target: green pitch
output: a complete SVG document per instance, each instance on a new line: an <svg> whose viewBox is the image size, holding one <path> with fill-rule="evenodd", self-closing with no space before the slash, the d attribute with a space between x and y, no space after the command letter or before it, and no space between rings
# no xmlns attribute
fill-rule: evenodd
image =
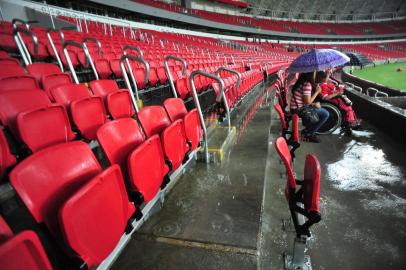
<svg viewBox="0 0 406 270"><path fill-rule="evenodd" d="M401 63L385 64L374 67L368 67L361 70L353 70L353 75L364 79L384 85L391 88L406 91L406 63ZM398 72L397 69L402 68L405 70L402 72Z"/></svg>

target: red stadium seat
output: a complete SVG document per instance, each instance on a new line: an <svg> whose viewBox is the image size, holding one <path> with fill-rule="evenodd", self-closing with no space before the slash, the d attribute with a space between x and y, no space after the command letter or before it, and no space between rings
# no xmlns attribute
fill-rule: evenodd
<svg viewBox="0 0 406 270"><path fill-rule="evenodd" d="M27 68L28 72L36 78L38 82L41 82L43 76L54 74L58 74L62 73L60 69L57 65L50 63L34 63L27 66Z"/></svg>
<svg viewBox="0 0 406 270"><path fill-rule="evenodd" d="M55 102L62 104L67 108L70 108L70 103L75 100L78 100L84 98L90 97L91 95L87 87L83 84L67 84L65 85L57 86L51 89L51 96Z"/></svg>
<svg viewBox="0 0 406 270"><path fill-rule="evenodd" d="M143 128L145 134L148 138L155 134L159 134L166 128L171 124L171 122L164 108L160 106L148 106L141 109L138 113L138 118Z"/></svg>
<svg viewBox="0 0 406 270"><path fill-rule="evenodd" d="M46 106L51 104L50 100L44 92L39 90L16 90L14 91L0 92L0 120L2 124L7 126L13 131L14 135L18 135L15 121L18 113L22 112L42 106Z"/></svg>
<svg viewBox="0 0 406 270"><path fill-rule="evenodd" d="M122 90L113 92L108 94L106 99L107 107L108 110L113 119L117 119L121 118L130 117L134 116L135 112L135 110L131 100L131 98L129 90L125 89Z"/></svg>
<svg viewBox="0 0 406 270"><path fill-rule="evenodd" d="M97 72L101 80L102 79L108 79L112 73L109 62L107 59L98 59L94 61L94 64Z"/></svg>
<svg viewBox="0 0 406 270"><path fill-rule="evenodd" d="M36 152L46 147L60 143L64 143L73 140L76 135L72 132L70 122L64 106L56 104L31 110L22 112L17 115L17 124L20 136L22 140L29 148L32 152Z"/></svg>
<svg viewBox="0 0 406 270"><path fill-rule="evenodd" d="M130 178L136 188L143 196L144 201L148 202L155 197L163 183L164 178L168 174L169 170L168 166L165 163L161 142L158 135L154 135L149 138L132 152L128 158L128 167Z"/></svg>
<svg viewBox="0 0 406 270"><path fill-rule="evenodd" d="M179 119L183 119L185 134L188 141L190 145L191 150L195 150L199 144L203 134L201 125L200 120L197 109L194 109L189 112L187 112L186 108L182 99L178 98L169 98L164 101L164 106L166 110L171 121L174 121Z"/></svg>
<svg viewBox="0 0 406 270"><path fill-rule="evenodd" d="M287 118L282 108L279 103L275 103L274 107L280 118L282 131L282 137L286 139L288 144L292 147L290 151L291 154L293 158L296 157L294 153L296 149L300 147L299 138L299 118L297 114L290 115L289 114ZM291 119L292 127L290 131L289 127L289 122ZM287 138L287 134L291 135L289 136L291 137Z"/></svg>
<svg viewBox="0 0 406 270"><path fill-rule="evenodd" d="M52 97L51 91L53 88L58 86L71 84L73 83L70 75L66 73L61 73L59 74L51 74L42 76L42 86L45 91L48 95L50 97Z"/></svg>
<svg viewBox="0 0 406 270"><path fill-rule="evenodd" d="M1 180L8 168L9 168L15 164L16 163L16 159L12 154L5 136L4 135L2 130L0 130L0 178Z"/></svg>
<svg viewBox="0 0 406 270"><path fill-rule="evenodd" d="M89 140L95 139L97 130L100 127L108 121L105 109L102 98L99 96L95 96L72 101L71 104L71 113L73 121L81 133L83 137Z"/></svg>
<svg viewBox="0 0 406 270"><path fill-rule="evenodd" d="M183 120L179 119L171 123L164 108L160 106L147 106L140 110L137 116L147 137L157 134L161 135L162 146L163 146L165 157L172 165L171 169L175 170L181 165L189 149L186 138L184 127Z"/></svg>
<svg viewBox="0 0 406 270"><path fill-rule="evenodd" d="M38 89L40 88L38 83L36 79L32 76L28 75L21 75L19 76L13 76L0 78L0 92L5 91L19 90L32 89Z"/></svg>
<svg viewBox="0 0 406 270"><path fill-rule="evenodd" d="M128 220L134 211L134 206L129 201L125 192L121 173L118 166L112 166L103 172L91 150L84 142L76 141L49 147L30 156L15 167L10 176L11 183L30 212L38 223L44 223L56 239L65 239L67 245L91 268L102 262L115 247L124 231ZM99 215L102 209L103 214Z"/></svg>
<svg viewBox="0 0 406 270"><path fill-rule="evenodd" d="M297 237L304 235L310 237L310 228L313 224L318 223L321 219L319 208L320 171L320 166L319 162L315 156L310 154L306 156L304 171L304 180L300 181L296 179L294 173L292 165L292 159L286 140L282 137L280 137L275 140L275 147L284 164L287 175L287 182L285 190L285 194L289 204L289 206L297 235ZM303 225L298 224L296 214L301 214L307 218L307 220ZM304 206L299 205L303 202ZM299 190L297 187L300 185Z"/></svg>
<svg viewBox="0 0 406 270"><path fill-rule="evenodd" d="M129 219L135 211L134 205L129 202L126 192L121 172L119 166L113 165L86 183L62 205L59 214L61 227L67 243L86 263L89 268L99 265L113 250L119 241L125 230ZM101 215L100 211L104 212Z"/></svg>
<svg viewBox="0 0 406 270"><path fill-rule="evenodd" d="M8 59L4 59L0 60L0 78L16 76L21 76L26 75L26 73L24 69L19 63L16 59L12 58Z"/></svg>
<svg viewBox="0 0 406 270"><path fill-rule="evenodd" d="M164 176L168 173L168 169L165 163L161 144L158 136L153 136L150 138L155 138L144 142L144 137L139 126L135 120L131 118L122 118L105 124L98 130L97 135L98 140L101 147L109 160L110 164L117 164L121 167L126 179L129 179L129 185L131 192L138 192L144 201L148 202L155 196L163 182ZM136 157L134 157L130 163L130 155L137 150ZM152 151L149 153L146 151Z"/></svg>
<svg viewBox="0 0 406 270"><path fill-rule="evenodd" d="M112 80L95 80L91 82L90 81L89 86L90 88L94 94L94 95L98 95L104 98L110 93L120 90L120 89L117 84L116 81Z"/></svg>
<svg viewBox="0 0 406 270"><path fill-rule="evenodd" d="M0 217L0 259L2 270L18 270L22 269L39 270L51 270L52 268L47 256L37 235L32 231L24 231L14 236L12 232L1 216Z"/></svg>

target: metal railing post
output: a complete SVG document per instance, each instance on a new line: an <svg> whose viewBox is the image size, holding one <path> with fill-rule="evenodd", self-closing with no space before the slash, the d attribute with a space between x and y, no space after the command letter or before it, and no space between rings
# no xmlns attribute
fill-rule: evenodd
<svg viewBox="0 0 406 270"><path fill-rule="evenodd" d="M185 76L186 76L187 72L187 65L186 61L182 58L170 55L169 55L164 58L164 64L167 75L169 79L170 84L174 97L176 98L178 97L174 84L172 75L170 71L168 63L169 59L177 60L177 61L181 62L183 66L182 75Z"/></svg>
<svg viewBox="0 0 406 270"><path fill-rule="evenodd" d="M142 63L145 67L146 71L145 75L145 79L146 83L148 81L150 68L148 63L143 59L132 55L124 54L120 59L120 65L127 88L130 90L133 104L138 113L139 109L137 102L139 99L139 97L137 83L133 74L132 71L131 67L128 60L131 60L136 61ZM128 63L127 64L128 69L130 72L131 78L134 85L134 93L132 90L131 84L128 77L126 69L125 70L124 62ZM136 99L134 99L134 94L135 92Z"/></svg>
<svg viewBox="0 0 406 270"><path fill-rule="evenodd" d="M38 39L36 35L28 30L29 29L18 29L18 27L13 31L14 35L14 39L16 43L21 55L23 58L25 65L33 64L32 63L32 59L28 49L25 44L23 39L20 34L21 33L28 35L32 38L34 45L34 55L38 54Z"/></svg>
<svg viewBox="0 0 406 270"><path fill-rule="evenodd" d="M204 118L198 97L196 89L194 82L194 78L196 75L200 75L208 77L219 82L221 89L222 94L224 91L224 83L222 79L215 75L201 70L196 70L191 73L189 79L192 89L193 99L196 107L198 111L201 124L203 131L205 155L206 163L210 163L209 162L208 141L207 128L206 129Z"/></svg>
<svg viewBox="0 0 406 270"><path fill-rule="evenodd" d="M59 32L61 36L61 40L63 43L63 33L61 31L57 31L52 29L48 29L47 34L47 38L55 55L55 57L62 72L64 72L64 68L61 59L60 59L58 51L57 51L51 35L51 32Z"/></svg>
<svg viewBox="0 0 406 270"><path fill-rule="evenodd" d="M102 49L100 41L95 38L91 37L85 37L82 42L83 44L83 48L85 52L88 56L88 60L93 71L95 75L96 80L99 80L99 76L94 64L94 62L90 53L87 47L86 41L90 41L95 42L98 48L98 52L99 58L102 54Z"/></svg>
<svg viewBox="0 0 406 270"><path fill-rule="evenodd" d="M69 54L67 48L69 46L73 46L79 48L83 50L85 54L85 56L91 65L92 65L93 62L88 51L85 43L81 43L81 44L74 41L68 40L63 42L63 52L68 63L68 65L73 77L76 84L79 84L79 81L77 75L75 71ZM97 79L98 79L97 71L95 74Z"/></svg>
<svg viewBox="0 0 406 270"><path fill-rule="evenodd" d="M238 71L225 67L220 67L216 72L217 76L221 77L220 76L220 72L224 70L237 75L238 79L237 84L236 88L237 87L238 89L241 84L241 77L242 79L241 73L238 72ZM231 129L231 122L230 111L227 99L224 91L221 91L220 96L224 103L227 115L229 129ZM220 101L219 99L218 102Z"/></svg>

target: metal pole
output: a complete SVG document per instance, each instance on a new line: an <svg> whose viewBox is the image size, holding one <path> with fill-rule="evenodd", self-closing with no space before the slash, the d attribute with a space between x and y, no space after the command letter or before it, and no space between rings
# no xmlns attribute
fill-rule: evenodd
<svg viewBox="0 0 406 270"><path fill-rule="evenodd" d="M168 65L168 61L169 59L173 59L181 62L183 66L182 75L185 76L186 76L187 70L187 64L185 60L179 57L169 55L165 57L164 62L165 69L170 82L171 87L174 97L176 98L178 97L175 86L174 85L173 78Z"/></svg>
<svg viewBox="0 0 406 270"><path fill-rule="evenodd" d="M224 90L224 83L222 79L212 74L205 71L199 70L197 70L192 72L189 78L189 81L192 88L193 99L199 114L199 117L203 131L204 142L205 154L206 163L209 163L208 141L207 129L206 128L204 119L202 111L194 82L194 78L196 75L200 75L208 77L219 82L221 87L221 91L223 94Z"/></svg>

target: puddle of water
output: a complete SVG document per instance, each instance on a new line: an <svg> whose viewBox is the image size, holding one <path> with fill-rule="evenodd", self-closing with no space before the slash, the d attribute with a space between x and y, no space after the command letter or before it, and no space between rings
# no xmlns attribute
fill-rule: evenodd
<svg viewBox="0 0 406 270"><path fill-rule="evenodd" d="M386 158L386 156L382 150L364 143L356 143L353 141L348 143L342 159L336 162L327 165L327 179L333 182L333 185L338 189L347 191L362 190L378 190L383 189L382 185L383 183L391 185L403 181L403 176L398 167L391 164Z"/></svg>

